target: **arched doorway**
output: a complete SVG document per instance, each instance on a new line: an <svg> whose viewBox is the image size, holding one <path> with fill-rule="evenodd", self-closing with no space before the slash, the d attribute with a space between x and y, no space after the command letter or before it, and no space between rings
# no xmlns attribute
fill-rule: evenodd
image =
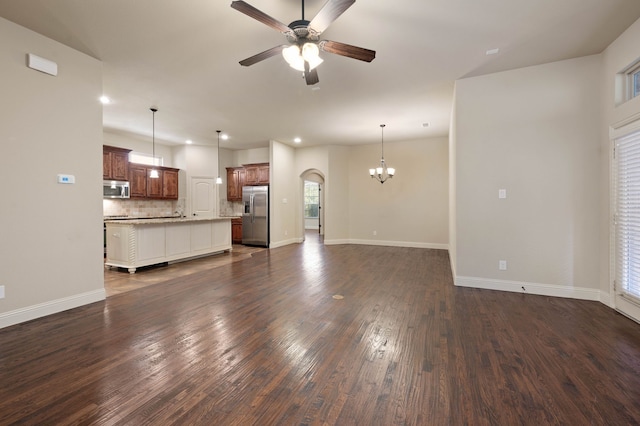
<svg viewBox="0 0 640 426"><path fill-rule="evenodd" d="M324 175L319 171L315 169L310 169L301 174L301 195L302 231L303 239L306 240L306 234L312 235L316 234L321 240L324 234L325 229L324 210Z"/></svg>

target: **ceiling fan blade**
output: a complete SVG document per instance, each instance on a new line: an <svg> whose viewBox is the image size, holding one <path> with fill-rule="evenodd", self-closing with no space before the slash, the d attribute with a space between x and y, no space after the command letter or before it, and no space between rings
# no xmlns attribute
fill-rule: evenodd
<svg viewBox="0 0 640 426"><path fill-rule="evenodd" d="M244 1L240 0L231 2L231 7L271 27L272 28L277 30L284 34L293 32L288 26L281 22L250 5Z"/></svg>
<svg viewBox="0 0 640 426"><path fill-rule="evenodd" d="M322 8L309 24L309 27L316 31L319 35L321 33L346 10L356 1L354 0L328 0Z"/></svg>
<svg viewBox="0 0 640 426"><path fill-rule="evenodd" d="M239 62L241 66L249 66L261 61L277 55L281 53L283 48L288 47L285 45L279 45L281 46L276 46L272 48L245 59Z"/></svg>
<svg viewBox="0 0 640 426"><path fill-rule="evenodd" d="M305 60L304 67L305 69L304 74L305 80L307 85L313 85L319 82L319 78L317 73L317 69L315 68L312 70L309 69L309 63Z"/></svg>
<svg viewBox="0 0 640 426"><path fill-rule="evenodd" d="M331 53L355 59L367 62L371 62L375 58L376 52L372 50L350 45L344 43L326 40L324 40L317 43L321 50Z"/></svg>

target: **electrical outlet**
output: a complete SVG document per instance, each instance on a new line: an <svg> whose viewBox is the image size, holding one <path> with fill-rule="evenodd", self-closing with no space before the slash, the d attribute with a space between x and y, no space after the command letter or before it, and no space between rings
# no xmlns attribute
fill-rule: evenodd
<svg viewBox="0 0 640 426"><path fill-rule="evenodd" d="M377 236L377 232L375 229L373 232L373 236Z"/></svg>
<svg viewBox="0 0 640 426"><path fill-rule="evenodd" d="M0 299L3 299L5 296L5 288L4 286L0 286Z"/></svg>
<svg viewBox="0 0 640 426"><path fill-rule="evenodd" d="M499 263L499 270L507 270L507 261L505 260L500 260Z"/></svg>
<svg viewBox="0 0 640 426"><path fill-rule="evenodd" d="M288 230L285 230L284 233L285 236L289 235L288 234Z"/></svg>

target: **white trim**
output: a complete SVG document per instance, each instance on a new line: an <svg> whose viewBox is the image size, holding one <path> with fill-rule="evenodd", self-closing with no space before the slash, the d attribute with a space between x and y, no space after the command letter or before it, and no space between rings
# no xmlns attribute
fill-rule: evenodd
<svg viewBox="0 0 640 426"><path fill-rule="evenodd" d="M6 327L35 319L64 311L106 299L106 293L104 289L93 291L79 294L26 307L0 314L0 328Z"/></svg>
<svg viewBox="0 0 640 426"><path fill-rule="evenodd" d="M638 130L640 130L640 111L618 122L611 125L609 129L609 136L611 140L613 140L625 136Z"/></svg>
<svg viewBox="0 0 640 426"><path fill-rule="evenodd" d="M324 245L349 244L364 245L385 246L398 247L421 248L433 249L448 250L449 248L448 244L432 243L411 242L401 241L386 241L374 240L352 239L342 239L338 240L325 240Z"/></svg>
<svg viewBox="0 0 640 426"><path fill-rule="evenodd" d="M341 239L329 240L325 239L324 241L324 245L335 245L348 244L350 243L348 239Z"/></svg>
<svg viewBox="0 0 640 426"><path fill-rule="evenodd" d="M269 248L275 248L282 247L287 245L301 243L304 241L303 238L294 238L290 239L277 242L272 242L269 244Z"/></svg>
<svg viewBox="0 0 640 426"><path fill-rule="evenodd" d="M617 305L616 310L622 314L635 321L636 322L640 322L639 317L640 319L640 306L637 305L621 297L618 297L616 303Z"/></svg>
<svg viewBox="0 0 640 426"><path fill-rule="evenodd" d="M607 306L611 308L615 308L613 305L613 299L610 295L609 293L605 293L604 291L600 291L600 302Z"/></svg>
<svg viewBox="0 0 640 426"><path fill-rule="evenodd" d="M461 277L455 277L454 282L456 286L494 290L542 295L595 301L601 301L601 294L600 290L588 288L526 282L522 281L513 281L472 277ZM521 288L524 287L525 291Z"/></svg>

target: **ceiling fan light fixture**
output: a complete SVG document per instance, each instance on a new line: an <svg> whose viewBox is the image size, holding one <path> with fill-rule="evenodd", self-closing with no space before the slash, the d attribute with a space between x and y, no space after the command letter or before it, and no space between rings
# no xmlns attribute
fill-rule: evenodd
<svg viewBox="0 0 640 426"><path fill-rule="evenodd" d="M303 44L302 51L302 55L303 59L309 63L309 69L311 70L315 68L323 62L323 60L319 55L319 49L316 43L308 43Z"/></svg>
<svg viewBox="0 0 640 426"><path fill-rule="evenodd" d="M289 65L293 68L299 71L304 71L304 60L301 55L299 46L295 44L282 49L282 53L284 58Z"/></svg>

